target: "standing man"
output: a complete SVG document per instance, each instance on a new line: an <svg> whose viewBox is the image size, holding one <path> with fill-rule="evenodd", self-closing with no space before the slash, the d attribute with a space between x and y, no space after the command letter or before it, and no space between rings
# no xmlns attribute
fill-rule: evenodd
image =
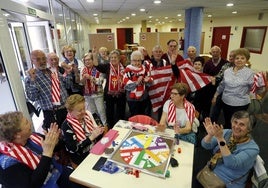
<svg viewBox="0 0 268 188"><path fill-rule="evenodd" d="M51 66L51 61L58 60L57 54L50 54L46 59L45 53L40 50L35 50L30 53L31 61L35 67L28 70L28 75L25 80L26 96L32 101L37 101L43 111L44 116L43 125L42 124L43 129L47 130L52 122L56 122L60 126L66 118L67 112L64 105L67 97L66 85L71 82L66 81L71 79L71 74L66 74L65 78L57 69L51 69L47 68L47 59Z"/></svg>
<svg viewBox="0 0 268 188"><path fill-rule="evenodd" d="M219 73L223 65L225 65L228 61L222 58L221 57L221 51L220 47L216 46L214 46L211 48L211 52L212 58L207 61L204 66L203 71L205 73L209 75L214 77L215 76ZM202 97L203 100L202 101L203 104L201 105L203 108L201 113L203 118L209 117L210 113L211 103L211 101L217 88L219 83L214 84L214 85L211 83L204 87Z"/></svg>
<svg viewBox="0 0 268 188"><path fill-rule="evenodd" d="M167 63L167 65L170 65L171 64L171 60L172 54L176 54L177 56L175 62L176 63L184 60L182 56L178 54L178 44L176 40L172 39L167 42L168 49L167 53L163 54L162 59L165 59Z"/></svg>

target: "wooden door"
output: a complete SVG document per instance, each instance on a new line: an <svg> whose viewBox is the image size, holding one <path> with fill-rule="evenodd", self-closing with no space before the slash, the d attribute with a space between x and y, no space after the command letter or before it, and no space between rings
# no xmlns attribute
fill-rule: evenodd
<svg viewBox="0 0 268 188"><path fill-rule="evenodd" d="M212 46L216 45L220 47L221 49L221 57L225 59L227 59L228 48L229 44L230 35L231 27L215 27L214 26L213 31Z"/></svg>
<svg viewBox="0 0 268 188"><path fill-rule="evenodd" d="M133 42L133 28L117 28L117 48L123 50L126 43L127 44L132 44Z"/></svg>

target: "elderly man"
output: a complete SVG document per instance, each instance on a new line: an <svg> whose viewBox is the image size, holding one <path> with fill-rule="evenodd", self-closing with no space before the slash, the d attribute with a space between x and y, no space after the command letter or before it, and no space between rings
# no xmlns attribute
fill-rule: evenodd
<svg viewBox="0 0 268 188"><path fill-rule="evenodd" d="M223 65L225 65L228 61L222 58L221 57L221 51L220 47L216 46L214 46L211 48L211 52L212 58L207 61L204 66L203 71L205 73L211 76L216 76L220 71ZM211 103L211 101L218 85L218 84L213 85L211 84L210 84L205 87L204 88L202 96L202 103L204 104L200 105L203 107L201 114L202 113L203 118L208 117L210 113Z"/></svg>
<svg viewBox="0 0 268 188"><path fill-rule="evenodd" d="M40 106L43 111L44 117L43 123L42 127L47 130L52 122L57 122L58 125L61 125L64 120L65 120L67 112L64 105L67 97L66 87L72 78L70 74L66 74L65 77L54 67L55 61L58 61L58 57L54 54L49 54L47 59L44 52L40 50L35 50L30 53L31 60L35 67L28 70L28 75L25 80L26 96L32 101L36 101ZM47 68L47 63L49 64L51 68Z"/></svg>
<svg viewBox="0 0 268 188"><path fill-rule="evenodd" d="M170 65L171 63L171 61L172 55L176 55L176 58L175 63L179 62L184 60L182 56L178 54L178 42L176 40L172 39L167 42L168 49L167 53L163 54L162 59L165 59L167 61L167 65Z"/></svg>
<svg viewBox="0 0 268 188"><path fill-rule="evenodd" d="M153 47L152 51L152 55L151 60L150 58L152 65L153 63L153 69L156 68L166 66L167 63L165 59L162 59L163 51L160 45L157 45Z"/></svg>
<svg viewBox="0 0 268 188"><path fill-rule="evenodd" d="M187 58L190 62L194 63L194 61L197 56L196 52L197 52L196 48L193 46L189 46L187 50L187 54L188 58Z"/></svg>

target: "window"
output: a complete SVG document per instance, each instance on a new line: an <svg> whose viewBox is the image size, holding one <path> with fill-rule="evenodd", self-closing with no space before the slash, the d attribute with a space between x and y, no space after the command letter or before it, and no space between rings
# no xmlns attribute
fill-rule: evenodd
<svg viewBox="0 0 268 188"><path fill-rule="evenodd" d="M241 43L240 47L247 48L250 52L257 53L261 54L263 49L263 44L264 44L267 27L244 27L243 30Z"/></svg>
<svg viewBox="0 0 268 188"><path fill-rule="evenodd" d="M97 33L111 33L111 29L97 29Z"/></svg>

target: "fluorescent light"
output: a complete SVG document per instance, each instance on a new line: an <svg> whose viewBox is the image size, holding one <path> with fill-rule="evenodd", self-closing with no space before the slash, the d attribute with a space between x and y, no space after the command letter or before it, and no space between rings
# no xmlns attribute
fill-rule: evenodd
<svg viewBox="0 0 268 188"><path fill-rule="evenodd" d="M154 0L153 3L156 4L161 4L162 1L160 0Z"/></svg>
<svg viewBox="0 0 268 188"><path fill-rule="evenodd" d="M233 3L229 3L225 5L229 7L231 7L235 5Z"/></svg>
<svg viewBox="0 0 268 188"><path fill-rule="evenodd" d="M87 2L92 3L96 0L87 0Z"/></svg>
<svg viewBox="0 0 268 188"><path fill-rule="evenodd" d="M145 9L143 8L140 9L141 12L145 12Z"/></svg>
<svg viewBox="0 0 268 188"><path fill-rule="evenodd" d="M232 14L237 14L237 11L233 11Z"/></svg>

